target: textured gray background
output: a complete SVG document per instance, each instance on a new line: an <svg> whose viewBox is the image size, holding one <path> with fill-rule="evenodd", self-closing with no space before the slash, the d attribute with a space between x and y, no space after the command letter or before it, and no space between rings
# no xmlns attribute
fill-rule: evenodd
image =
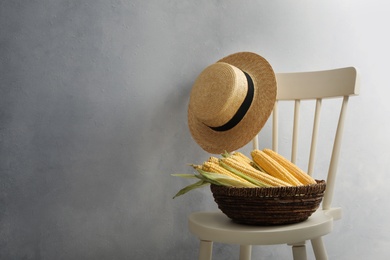
<svg viewBox="0 0 390 260"><path fill-rule="evenodd" d="M254 51L266 57L277 71L292 71L322 69L352 65L360 68L362 88L361 95L352 99L347 124L335 202L345 209L344 219L336 224L334 232L326 238L330 259L388 259L390 242L388 172L390 168L390 121L388 62L390 54L385 25L390 23L387 1L344 0L340 1L294 1L172 0L168 1L106 0L87 1L63 0L1 0L0 8L0 259L197 259L198 241L188 232L186 216L192 211L216 209L207 188L173 200L172 195L189 181L172 178L171 173L190 171L186 164L200 162L209 156L192 141L187 127L186 114L189 92L193 81L205 66L231 53L239 51ZM287 246L254 247L253 257L259 259L290 259L290 250ZM215 259L237 259L237 247L215 244ZM318 172L326 171L320 152ZM263 144L268 144L266 126Z"/></svg>

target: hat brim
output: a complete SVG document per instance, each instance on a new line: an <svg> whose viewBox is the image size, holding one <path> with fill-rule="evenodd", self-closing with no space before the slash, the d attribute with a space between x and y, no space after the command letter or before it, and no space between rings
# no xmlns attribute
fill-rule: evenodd
<svg viewBox="0 0 390 260"><path fill-rule="evenodd" d="M235 127L226 131L216 131L207 126L196 118L190 105L188 109L188 123L191 134L196 142L207 152L215 154L220 154L226 151L229 152L239 149L247 144L258 134L265 124L269 117L273 109L275 103L277 91L277 87L275 74L270 64L264 58L257 54L249 52L239 52L222 58L219 62L224 62L234 66L249 74L253 80L254 86L254 97L251 105L245 115Z"/></svg>

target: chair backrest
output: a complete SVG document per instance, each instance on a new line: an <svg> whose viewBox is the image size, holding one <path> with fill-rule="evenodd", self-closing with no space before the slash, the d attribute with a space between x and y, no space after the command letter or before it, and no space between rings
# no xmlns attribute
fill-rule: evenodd
<svg viewBox="0 0 390 260"><path fill-rule="evenodd" d="M334 98L338 98L342 101L340 113L338 115L338 123L335 132L333 147L331 154L327 178L327 186L322 205L323 209L330 209L333 197L338 161L340 152L341 142L349 96L355 95L359 94L358 74L356 69L352 67L347 67L332 70L291 73L279 73L276 75L278 87L277 92L277 99L272 116L272 150L278 151L279 130L278 118L279 114L278 109L280 101L289 101L294 103L294 106L291 147L291 161L296 164L298 146L299 120L301 101L308 100L315 100L315 107L309 157L308 160L308 174L312 176L313 172L317 144L321 107L323 99ZM253 148L258 149L258 135L253 140Z"/></svg>

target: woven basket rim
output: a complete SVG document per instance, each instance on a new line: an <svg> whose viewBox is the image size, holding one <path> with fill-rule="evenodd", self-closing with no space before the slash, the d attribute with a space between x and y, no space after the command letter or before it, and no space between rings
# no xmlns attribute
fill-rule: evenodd
<svg viewBox="0 0 390 260"><path fill-rule="evenodd" d="M270 187L261 187L249 188L243 187L241 188L237 187L221 186L213 184L210 185L210 188L213 194L225 195L226 196L249 197L283 197L294 196L292 197L301 196L307 196L324 193L326 188L326 184L325 180L316 180L317 184L306 185L300 186L292 186Z"/></svg>

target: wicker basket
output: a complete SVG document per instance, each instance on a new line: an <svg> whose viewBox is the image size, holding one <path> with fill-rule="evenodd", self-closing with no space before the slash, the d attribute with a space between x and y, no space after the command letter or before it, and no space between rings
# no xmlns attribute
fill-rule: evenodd
<svg viewBox="0 0 390 260"><path fill-rule="evenodd" d="M297 223L304 221L313 213L317 210L322 200L326 186L326 182L317 180L317 184L303 186L287 187L253 188L240 188L221 186L211 184L211 190L215 201L221 211L235 222L243 224L254 225L277 225Z"/></svg>

